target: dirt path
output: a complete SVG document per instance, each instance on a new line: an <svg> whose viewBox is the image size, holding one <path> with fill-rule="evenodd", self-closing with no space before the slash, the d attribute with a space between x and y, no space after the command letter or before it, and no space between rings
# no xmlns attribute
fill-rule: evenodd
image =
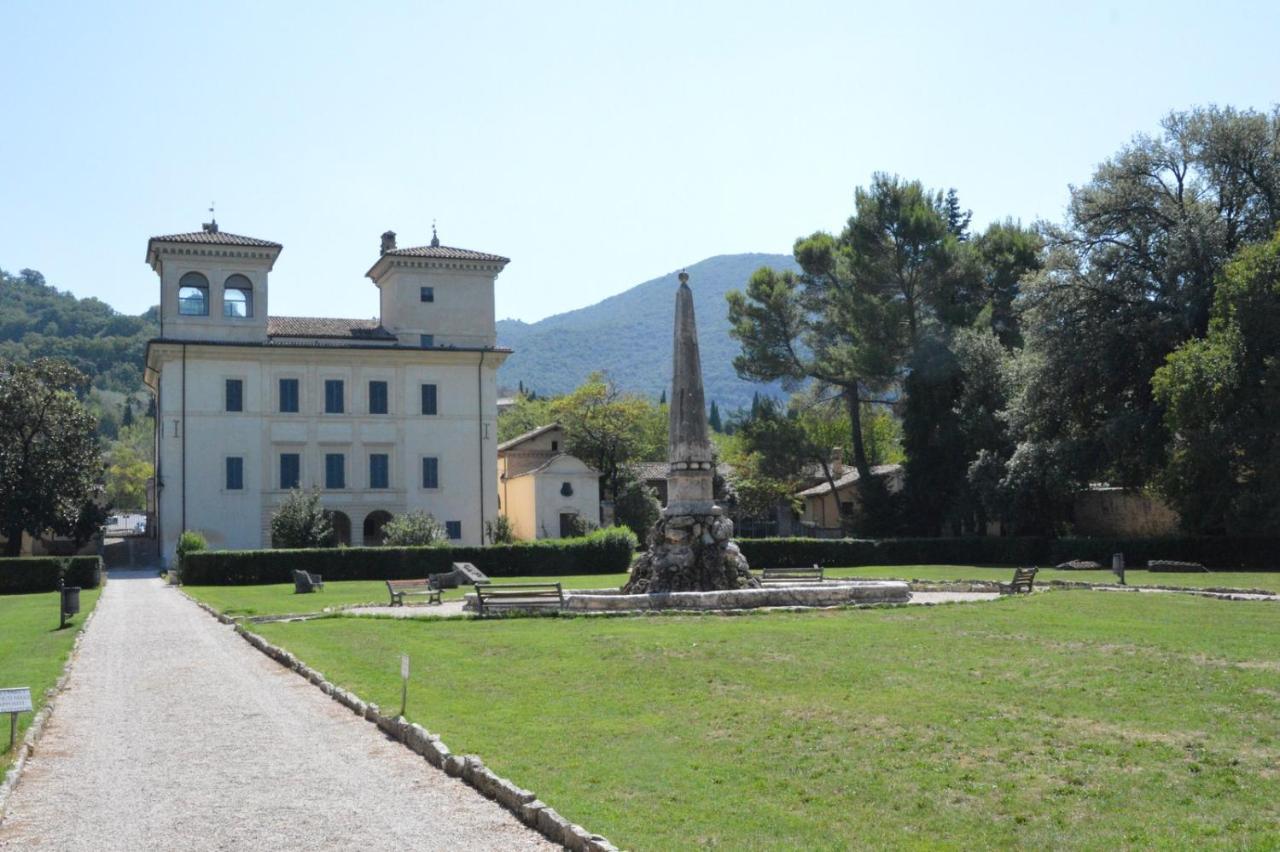
<svg viewBox="0 0 1280 852"><path fill-rule="evenodd" d="M0 824L0 848L76 850L260 850L361 848L365 850L554 848L499 807L457 780L448 777L273 662L155 578L113 579L107 586L74 665L72 676Z"/></svg>

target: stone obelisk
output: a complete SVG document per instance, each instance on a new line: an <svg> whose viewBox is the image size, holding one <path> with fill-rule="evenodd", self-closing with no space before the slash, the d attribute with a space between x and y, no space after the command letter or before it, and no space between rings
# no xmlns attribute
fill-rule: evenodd
<svg viewBox="0 0 1280 852"><path fill-rule="evenodd" d="M709 436L693 302L687 273L680 272L675 307L672 392L670 396L668 494L667 506L648 538L649 550L635 561L623 592L636 594L681 591L711 591L754 587L759 585L749 572L747 562L732 539L733 523L714 502L714 463Z"/></svg>

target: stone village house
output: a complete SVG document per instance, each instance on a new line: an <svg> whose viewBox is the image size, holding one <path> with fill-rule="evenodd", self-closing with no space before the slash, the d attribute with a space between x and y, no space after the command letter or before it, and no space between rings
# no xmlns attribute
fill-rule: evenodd
<svg viewBox="0 0 1280 852"><path fill-rule="evenodd" d="M157 535L162 558L171 557L183 529L201 530L213 548L270 547L270 519L292 488L318 489L343 543L379 544L382 526L394 514L416 509L432 513L456 543L481 544L485 524L498 514L496 431L496 371L511 351L495 346L494 281L509 260L497 255L439 245L398 248L394 232L383 233L380 252L366 274L380 294L379 316L371 320L269 316L269 275L283 247L276 242L222 232L214 221L198 232L152 237L145 258L161 281L160 334L146 346L145 382L156 398Z"/></svg>

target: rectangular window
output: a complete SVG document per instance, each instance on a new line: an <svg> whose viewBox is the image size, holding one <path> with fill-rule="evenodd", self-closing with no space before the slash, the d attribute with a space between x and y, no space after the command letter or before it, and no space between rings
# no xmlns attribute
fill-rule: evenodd
<svg viewBox="0 0 1280 852"><path fill-rule="evenodd" d="M225 410L228 412L241 412L243 409L243 382L239 379L227 379L225 382Z"/></svg>
<svg viewBox="0 0 1280 852"><path fill-rule="evenodd" d="M369 414L388 414L388 386L386 381L369 381Z"/></svg>
<svg viewBox="0 0 1280 852"><path fill-rule="evenodd" d="M425 489L436 489L439 487L438 464L438 458L434 457L424 457L422 461L422 487Z"/></svg>
<svg viewBox="0 0 1280 852"><path fill-rule="evenodd" d="M344 412L344 382L341 380L325 380L324 384L325 390L325 413L333 414Z"/></svg>
<svg viewBox="0 0 1280 852"><path fill-rule="evenodd" d="M286 490L300 487L300 455L296 453L281 453L280 458L280 488Z"/></svg>
<svg viewBox="0 0 1280 852"><path fill-rule="evenodd" d="M437 385L433 384L423 384L421 387L421 410L423 415L437 415Z"/></svg>
<svg viewBox="0 0 1280 852"><path fill-rule="evenodd" d="M434 348L434 337L430 334L422 334L420 337L420 342L421 348Z"/></svg>
<svg viewBox="0 0 1280 852"><path fill-rule="evenodd" d="M369 456L369 488L374 489L384 489L389 488L389 455L384 453L374 453Z"/></svg>
<svg viewBox="0 0 1280 852"><path fill-rule="evenodd" d="M340 453L327 453L325 457L325 489L345 489L345 463L344 455Z"/></svg>
<svg viewBox="0 0 1280 852"><path fill-rule="evenodd" d="M279 412L284 413L297 413L299 409L299 380L295 378L281 378L279 382Z"/></svg>
<svg viewBox="0 0 1280 852"><path fill-rule="evenodd" d="M227 490L242 490L244 486L243 483L243 457L227 457L225 460L225 486Z"/></svg>
<svg viewBox="0 0 1280 852"><path fill-rule="evenodd" d="M424 286L420 288L420 302L434 302L434 287Z"/></svg>
<svg viewBox="0 0 1280 852"><path fill-rule="evenodd" d="M449 539L454 540L461 539L462 535L461 528L461 522L456 520L446 521L446 532Z"/></svg>

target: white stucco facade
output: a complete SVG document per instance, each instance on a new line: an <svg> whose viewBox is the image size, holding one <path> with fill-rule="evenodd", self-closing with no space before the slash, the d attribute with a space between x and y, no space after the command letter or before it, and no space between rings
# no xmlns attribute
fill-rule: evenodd
<svg viewBox="0 0 1280 852"><path fill-rule="evenodd" d="M148 345L146 379L157 400L157 521L162 557L171 558L182 529L200 530L213 548L240 549L270 547L270 519L292 486L317 490L350 544L377 543L378 528L389 516L412 509L426 510L448 527L459 543L481 544L484 524L498 513L496 453L496 371L509 352L494 347L493 286L506 258L437 245L397 251L392 234L368 275L379 289L383 313L376 321L267 316L268 275L281 247L265 241L209 231L151 239L147 259L161 280L162 335ZM249 316L228 316L223 307L228 280L243 287L247 278L253 290ZM206 313L194 313L201 304L188 287L187 315L179 309L181 284L196 281L191 272L207 280Z"/></svg>

